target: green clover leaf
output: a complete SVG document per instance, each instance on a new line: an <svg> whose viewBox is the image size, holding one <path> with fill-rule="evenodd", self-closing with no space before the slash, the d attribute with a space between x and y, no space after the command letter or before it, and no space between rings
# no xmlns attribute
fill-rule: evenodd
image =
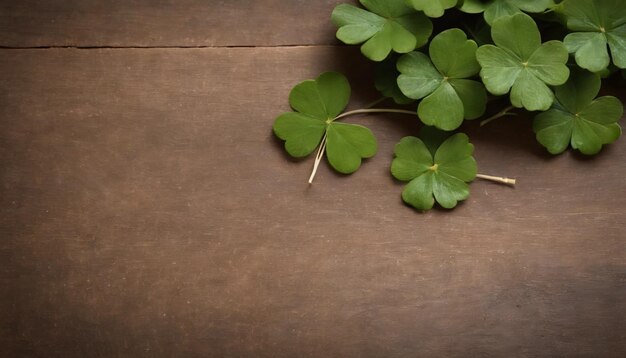
<svg viewBox="0 0 626 358"><path fill-rule="evenodd" d="M359 0L366 10L347 4L339 4L332 13L332 20L339 28L336 35L338 39L347 44L357 44L364 43L360 50L366 57L377 62L384 60L392 50L398 53L408 53L426 44L433 30L432 22L423 14L417 12L406 4L403 0Z"/></svg>
<svg viewBox="0 0 626 358"><path fill-rule="evenodd" d="M626 9L623 0L568 0L559 5L558 9L567 17L567 27L574 32L565 37L564 43L570 53L574 53L576 62L581 67L593 72L599 72L607 68L610 62L607 46L610 48L613 62L618 68L626 68Z"/></svg>
<svg viewBox="0 0 626 358"><path fill-rule="evenodd" d="M376 64L375 69L375 86L378 91L380 91L383 96L387 98L392 98L396 104L404 105L414 102L414 100L405 96L398 87L397 80L399 73L396 67L397 59L395 55L383 61Z"/></svg>
<svg viewBox="0 0 626 358"><path fill-rule="evenodd" d="M492 1L486 0L463 0L458 9L466 13L475 14L481 13L485 11L488 6L491 2Z"/></svg>
<svg viewBox="0 0 626 358"><path fill-rule="evenodd" d="M557 101L549 111L539 114L534 120L534 129L538 141L553 154L558 154L566 150L569 145L587 155L597 154L605 144L609 144L618 139L621 134L621 129L618 122L623 113L623 105L617 98L610 96L596 98L600 89L601 81L598 75L583 70L574 72L567 83L555 89Z"/></svg>
<svg viewBox="0 0 626 358"><path fill-rule="evenodd" d="M467 183L472 181L477 175L477 164L472 156L474 148L465 134L459 133L450 137L437 146L432 143L428 144L416 137L405 137L394 147L395 158L392 163L391 170L393 176L398 180L409 182L403 191L402 196L404 202L419 210L430 210L436 201L443 207L449 209L454 208L458 202L466 199L469 195L469 187Z"/></svg>
<svg viewBox="0 0 626 358"><path fill-rule="evenodd" d="M326 152L330 165L340 173L349 174L355 172L360 167L362 159L374 156L377 151L377 142L371 131L364 126L334 122L337 117L346 107L349 101L351 90L348 80L341 73L329 72L321 75L315 80L307 80L295 86L291 92L289 98L290 105L295 111L280 115L275 121L273 128L275 135L285 141L285 149L291 156L299 158L308 156L318 147L324 138Z"/></svg>
<svg viewBox="0 0 626 358"><path fill-rule="evenodd" d="M455 7L457 4L457 0L407 0L407 3L414 7L417 10L422 11L429 17L438 18L444 15L445 10Z"/></svg>
<svg viewBox="0 0 626 358"><path fill-rule="evenodd" d="M418 109L418 115L425 124L435 126L440 129L449 131L458 128L464 119L474 119L480 117L484 113L487 99L486 92L481 82L465 79L478 73L480 69L476 56L477 44L468 38L461 29L451 29L442 32L433 39L429 49L430 59L421 52L413 52L402 56L399 60L397 66L401 74L398 78L398 84L401 90L407 97L415 99L423 99L420 103Z"/></svg>
<svg viewBox="0 0 626 358"><path fill-rule="evenodd" d="M554 0L465 0L461 6L460 10L471 14L484 12L484 17L486 22L491 26L497 20L503 17L515 15L523 12L535 13L539 13L554 6Z"/></svg>
<svg viewBox="0 0 626 358"><path fill-rule="evenodd" d="M569 76L569 70L566 65L568 58L568 53L563 43L556 41L541 42L541 35L534 20L526 14L518 14L513 16L501 18L494 23L492 30L492 37L496 45L486 45L479 47L476 54L478 61L482 67L480 75L488 91L495 95L504 95L510 91L510 99L513 106L531 111L542 110L548 110L554 101L554 94L548 85L556 86L565 83Z"/></svg>

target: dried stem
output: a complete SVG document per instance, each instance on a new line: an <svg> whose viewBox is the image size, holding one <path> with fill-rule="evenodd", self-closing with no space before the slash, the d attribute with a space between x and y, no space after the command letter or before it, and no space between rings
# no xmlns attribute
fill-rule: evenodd
<svg viewBox="0 0 626 358"><path fill-rule="evenodd" d="M487 180L499 183L513 186L516 185L516 179L513 179L502 177L493 176L481 174L477 174L476 177L485 180Z"/></svg>
<svg viewBox="0 0 626 358"><path fill-rule="evenodd" d="M349 111L351 112L346 112L336 117L334 120L336 120L349 116L359 114L382 113L393 113L406 114L410 115L417 116L417 112L416 111L412 111L396 109L358 109L360 110Z"/></svg>
<svg viewBox="0 0 626 358"><path fill-rule="evenodd" d="M325 133L317 153L316 156L312 172L308 182L312 184L317 172L320 163L324 155L326 146L327 138L327 134Z"/></svg>
<svg viewBox="0 0 626 358"><path fill-rule="evenodd" d="M480 126L483 126L497 119L506 116L518 115L515 113L511 113L510 111L515 109L517 107L510 106L492 116L480 122Z"/></svg>

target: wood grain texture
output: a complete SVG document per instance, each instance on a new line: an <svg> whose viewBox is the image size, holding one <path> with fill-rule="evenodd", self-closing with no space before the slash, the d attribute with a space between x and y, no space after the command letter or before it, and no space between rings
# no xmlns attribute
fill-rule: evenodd
<svg viewBox="0 0 626 358"><path fill-rule="evenodd" d="M61 46L95 47L110 46L142 47L239 46L263 46L329 44L335 44L334 33L335 29L330 20L331 11L341 0L268 0L262 1L240 0L57 0L0 1L0 46L17 47Z"/></svg>
<svg viewBox="0 0 626 358"><path fill-rule="evenodd" d="M216 357L469 357L623 357L626 353L626 226L626 141L622 140L591 161L570 153L551 158L534 141L529 118L506 119L479 130L474 122L466 128L476 146L476 156L482 172L516 177L520 184L514 189L480 181L472 184L472 197L451 213L439 209L422 215L404 206L399 198L403 185L392 180L388 170L394 142L419 130L416 119L390 116L353 117L347 121L371 126L380 141L380 153L355 174L344 178L322 165L314 186L305 185L312 162L289 160L270 130L276 114L288 110L287 95L293 84L327 70L344 70L355 84L353 108L375 99L369 78L361 76L369 67L353 48L310 47L304 48L89 50L0 50L0 356L25 357L145 356Z"/></svg>

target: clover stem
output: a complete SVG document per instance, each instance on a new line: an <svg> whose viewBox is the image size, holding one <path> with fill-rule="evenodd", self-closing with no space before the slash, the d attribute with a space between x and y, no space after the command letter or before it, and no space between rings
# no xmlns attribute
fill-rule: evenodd
<svg viewBox="0 0 626 358"><path fill-rule="evenodd" d="M383 102L389 98L387 97L382 97L372 102L365 106L365 109L369 109Z"/></svg>
<svg viewBox="0 0 626 358"><path fill-rule="evenodd" d="M336 120L349 116L358 114L379 113L393 113L406 114L410 115L417 116L417 112L416 111L412 111L396 109L360 109L358 110L357 110L346 112L336 117L334 120Z"/></svg>
<svg viewBox="0 0 626 358"><path fill-rule="evenodd" d="M510 106L492 116L480 122L480 126L482 127L491 122L502 117L507 116L518 115L515 113L510 113L510 111L515 109L517 107L511 106Z"/></svg>
<svg viewBox="0 0 626 358"><path fill-rule="evenodd" d="M481 174L477 174L476 177L485 180L487 180L499 183L513 186L516 185L516 179L512 179L508 178L493 176Z"/></svg>
<svg viewBox="0 0 626 358"><path fill-rule="evenodd" d="M308 182L310 184L312 184L318 169L320 163L323 157L325 151L327 140L327 133L325 133L317 153L316 156L312 172Z"/></svg>

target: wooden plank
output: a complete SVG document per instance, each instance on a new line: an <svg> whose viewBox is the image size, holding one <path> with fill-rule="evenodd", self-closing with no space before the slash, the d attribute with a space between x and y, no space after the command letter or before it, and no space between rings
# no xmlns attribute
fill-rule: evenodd
<svg viewBox="0 0 626 358"><path fill-rule="evenodd" d="M369 67L353 48L298 48L157 50L37 50L0 52L0 254L0 356L268 356L354 356L371 357L442 356L617 357L625 356L626 269L624 240L626 231L626 141L622 140L591 161L572 154L551 158L534 141L528 118L505 119L482 129L468 126L482 172L518 177L519 185L514 189L483 182L472 183L472 198L451 213L439 209L422 215L401 204L402 185L391 179L388 170L394 143L420 127L413 118L370 116L348 119L371 127L380 140L380 153L353 176L343 177L322 166L314 186L305 185L312 161L290 161L269 129L276 115L288 109L286 97L293 84L327 70L344 70L356 81L353 108L375 99L363 71Z"/></svg>
<svg viewBox="0 0 626 358"><path fill-rule="evenodd" d="M16 47L71 46L99 47L104 46L151 47L178 46L266 46L289 45L335 44L334 29L330 21L331 10L342 1L334 0L278 0L258 1L236 0L223 1L211 0L184 0L172 1L138 0L111 0L107 1L91 0L60 0L56 1L40 0L0 1L0 46Z"/></svg>

